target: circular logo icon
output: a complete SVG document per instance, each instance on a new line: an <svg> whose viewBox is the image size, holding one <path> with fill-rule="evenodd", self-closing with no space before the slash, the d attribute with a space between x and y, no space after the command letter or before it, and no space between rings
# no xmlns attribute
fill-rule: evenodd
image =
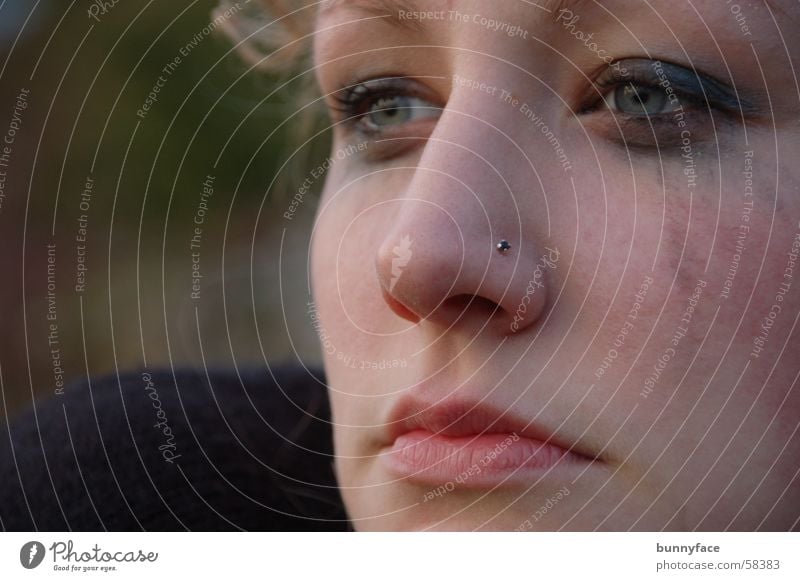
<svg viewBox="0 0 800 581"><path fill-rule="evenodd" d="M45 557L45 548L42 543L35 541L24 543L20 551L20 561L23 567L27 569L33 569L39 566Z"/></svg>

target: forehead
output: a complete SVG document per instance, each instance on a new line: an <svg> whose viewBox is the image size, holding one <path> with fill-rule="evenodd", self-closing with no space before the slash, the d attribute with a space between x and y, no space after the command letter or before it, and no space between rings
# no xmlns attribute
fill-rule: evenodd
<svg viewBox="0 0 800 581"><path fill-rule="evenodd" d="M660 50L667 44L678 44L694 57L705 54L714 47L736 61L741 51L749 53L750 47L774 51L783 48L786 54L794 54L800 47L800 36L788 33L800 19L800 0L505 0L488 3L483 0L322 0L318 5L314 39L315 57L357 49L362 44L388 44L425 39L422 43L485 47L485 41L496 44L505 41L500 34L489 34L491 24L521 27L548 45L561 39L562 27L573 26L580 19L580 31L606 37L604 42L615 44L618 58L631 50L630 41L637 42L635 50ZM479 16L488 23L484 31L461 25L473 16Z"/></svg>
<svg viewBox="0 0 800 581"><path fill-rule="evenodd" d="M788 18L794 23L800 24L800 3L796 0L743 0L737 4L728 0L605 0L601 2L597 0L512 0L503 4L503 8L514 7L540 17L547 14L557 14L564 10L578 11L595 7L623 16L626 10L644 9L663 14L667 11L693 8L701 12L723 9L746 15L750 12L762 13L764 8L769 8L777 18ZM398 24L403 22L397 15L433 11L450 10L473 3L456 0L427 0L423 3L416 0L323 0L319 5L319 16L324 18L340 10L358 11L376 16L384 16ZM486 5L479 5L475 8L481 7L486 11Z"/></svg>
<svg viewBox="0 0 800 581"><path fill-rule="evenodd" d="M512 48L506 39L488 26L492 23L520 27L547 46L563 47L568 40L562 33L565 28L580 28L579 33L601 38L615 58L630 56L629 52L654 51L664 58L691 58L701 64L714 60L735 63L737 71L746 68L741 59L752 60L753 52L778 58L800 52L800 35L790 33L800 22L800 0L502 0L489 3L482 0L325 0L319 2L314 39L315 58L323 61L349 51L358 52L365 46L389 45L408 42L486 50L487 42L498 49L503 44L514 50L523 51L520 47ZM460 24L473 22L475 16L488 23L484 28Z"/></svg>

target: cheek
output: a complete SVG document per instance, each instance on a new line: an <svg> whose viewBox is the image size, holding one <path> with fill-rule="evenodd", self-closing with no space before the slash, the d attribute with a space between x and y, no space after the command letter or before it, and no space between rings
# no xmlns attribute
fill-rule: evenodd
<svg viewBox="0 0 800 581"><path fill-rule="evenodd" d="M797 289L793 283L792 255L800 229L800 206L790 193L798 187L795 179L782 179L779 192L775 178L774 159L760 160L752 159L752 181L743 173L750 170L751 162L740 164L738 168L728 168L722 189L723 200L713 253L708 262L709 279L714 283L714 298L720 307L720 326L737 335L735 343L752 364L757 364L761 358L757 349L753 352L754 340L761 332L761 324L768 316L770 329L783 329L784 333L771 339L773 351L788 338L788 330L798 309ZM765 147L755 151L766 151Z"/></svg>
<svg viewBox="0 0 800 581"><path fill-rule="evenodd" d="M784 354L798 351L798 340L791 335L800 306L800 290L793 281L800 265L793 266L800 241L800 206L795 195L799 183L788 168L781 168L781 181L776 194L775 159L748 158L742 149L739 154L722 160L722 179L708 168L717 164L716 158L707 160L699 173L690 204L688 194L674 194L684 203L674 203L666 208L663 260L657 278L670 288L665 319L679 321L701 281L705 282L685 337L681 341L682 359L694 361L687 380L704 386L707 378L717 389L718 393L727 395L732 385L738 387L728 406L744 410L758 397L760 403L752 413L760 414L761 405L772 397L761 390L769 378L769 392L784 394L796 370L796 364ZM674 192L679 192L679 181L665 184ZM708 406L716 411L726 402L719 400ZM704 398L714 400L713 389ZM769 151L754 144L755 151Z"/></svg>
<svg viewBox="0 0 800 581"><path fill-rule="evenodd" d="M312 282L322 319L331 336L342 348L337 348L339 358L365 359L379 347L381 336L402 331L404 322L391 314L383 301L375 264L378 249L400 208L400 200L390 193L401 188L384 174L354 180L332 173L327 183L316 221L312 250Z"/></svg>
<svg viewBox="0 0 800 581"><path fill-rule="evenodd" d="M709 152L702 151L694 167L694 177L684 173L681 160L636 164L636 185L619 171L608 182L608 220L604 238L603 204L596 201L598 219L581 226L581 243L575 260L584 262L582 272L593 273L600 247L605 245L604 258L589 291L596 308L605 311L622 279L623 286L605 322L602 345L610 344L617 331L624 327L629 298L648 274L654 278L627 343L645 345L646 355L639 360L648 374L667 347L676 348L670 364L659 380L663 385L666 372L692 363L690 381L699 381L703 377L723 377L735 384L741 366L719 364L733 357L745 365L767 316L775 318L773 305L778 305L781 315L774 323L770 364L789 338L790 328L800 307L800 288L781 296L788 280L784 276L798 229L799 205L792 196L799 184L791 175L782 179L777 211L775 200L774 160L753 161L752 183L747 181L744 149L737 155L720 160ZM750 365L760 373L765 364L763 357L753 357ZM758 389L761 380L743 382L742 389ZM641 381L630 392L635 397L641 389Z"/></svg>
<svg viewBox="0 0 800 581"><path fill-rule="evenodd" d="M352 293L355 286L351 267L347 267L348 261L339 256L338 244L351 218L351 213L341 204L328 204L335 190L329 178L316 217L311 245L311 278L313 294L313 306L316 312L315 330L318 337L323 359L331 404L334 444L337 455L348 454L355 444L353 430L342 429L341 426L363 423L360 399L351 397L363 391L348 364L362 353L357 345L358 338L343 306L342 297ZM339 483L346 486L352 484L352 469L349 463L337 459L336 466Z"/></svg>
<svg viewBox="0 0 800 581"><path fill-rule="evenodd" d="M317 310L319 325L317 329L329 384L344 395L375 392L376 386L367 380L369 370L376 368L379 375L386 362L407 361L409 353L397 336L410 324L390 311L384 302L375 264L377 250L396 216L399 207L391 192L400 190L402 186L385 173L371 177L354 179L334 169L329 176L317 214L311 246L311 272L314 306ZM349 415L356 416L364 411L361 398L340 407Z"/></svg>

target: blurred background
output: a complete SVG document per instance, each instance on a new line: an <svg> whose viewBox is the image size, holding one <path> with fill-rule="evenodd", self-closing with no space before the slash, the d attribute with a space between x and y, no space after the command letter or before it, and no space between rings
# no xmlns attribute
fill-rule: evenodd
<svg viewBox="0 0 800 581"><path fill-rule="evenodd" d="M309 74L277 76L249 66L224 30L235 27L233 15L258 22L256 1L228 4L229 13L216 12L216 0L178 2L7 0L0 3L0 326L0 387L4 417L37 398L52 396L75 379L122 370L167 367L230 367L299 360L314 366L321 357L308 309L307 250L321 179L295 208L290 221L284 215L309 169L325 162L329 142L316 105L301 117L295 114L309 102Z"/></svg>

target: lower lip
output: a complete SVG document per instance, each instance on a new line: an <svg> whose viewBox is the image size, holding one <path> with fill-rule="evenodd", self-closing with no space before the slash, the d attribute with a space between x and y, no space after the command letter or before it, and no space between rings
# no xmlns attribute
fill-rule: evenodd
<svg viewBox="0 0 800 581"><path fill-rule="evenodd" d="M566 467L586 466L591 460L554 445L512 434L489 434L452 437L434 433L426 430L415 430L398 437L392 445L381 452L381 458L391 471L399 476L415 482L430 484L453 483L453 487L476 488L506 484L531 483L530 477Z"/></svg>

